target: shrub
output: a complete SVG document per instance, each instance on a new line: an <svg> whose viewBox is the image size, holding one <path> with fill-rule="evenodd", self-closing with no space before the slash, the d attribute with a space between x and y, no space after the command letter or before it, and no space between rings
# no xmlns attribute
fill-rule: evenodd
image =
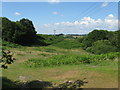
<svg viewBox="0 0 120 90"><path fill-rule="evenodd" d="M78 42L82 43L85 37L80 37L76 39L78 40Z"/></svg>
<svg viewBox="0 0 120 90"><path fill-rule="evenodd" d="M88 34L84 39L82 43L84 44L84 47L82 48L86 49L87 47L91 47L93 43L97 41L98 40L107 40L109 38L107 37L108 31L106 30L94 30Z"/></svg>
<svg viewBox="0 0 120 90"><path fill-rule="evenodd" d="M92 46L87 48L86 50L92 53L97 54L102 54L112 52L116 52L117 50L117 48L111 44L112 43L107 40L99 40L95 42L94 42Z"/></svg>

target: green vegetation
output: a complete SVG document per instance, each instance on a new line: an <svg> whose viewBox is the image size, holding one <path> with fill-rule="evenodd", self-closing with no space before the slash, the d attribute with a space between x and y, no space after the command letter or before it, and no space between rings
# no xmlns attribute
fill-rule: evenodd
<svg viewBox="0 0 120 90"><path fill-rule="evenodd" d="M39 34L37 35L45 39L42 40L42 41L49 45L57 43L62 41L63 39L64 41L64 37L63 36L51 35L43 35Z"/></svg>
<svg viewBox="0 0 120 90"><path fill-rule="evenodd" d="M92 46L87 48L86 50L95 54L102 54L112 52L116 52L117 50L117 48L111 44L112 43L108 40L99 40L95 42L94 42Z"/></svg>
<svg viewBox="0 0 120 90"><path fill-rule="evenodd" d="M81 43L77 42L77 41L73 39L71 40L64 40L60 42L53 44L53 46L56 46L62 48L67 49L80 48L81 47Z"/></svg>
<svg viewBox="0 0 120 90"><path fill-rule="evenodd" d="M1 68L7 69L8 68L8 64L12 64L14 62L15 58L13 58L11 52L10 51L2 50L2 55L1 62L2 60Z"/></svg>
<svg viewBox="0 0 120 90"><path fill-rule="evenodd" d="M2 76L4 87L10 88L11 86L14 88L19 87L23 87L21 88L27 87L27 86L31 88L34 87L44 88L45 87L54 87L69 88L67 87L76 88L80 88L83 84L82 80L85 78L89 81L88 82L85 87L89 88L94 87L98 88L102 87L103 88L107 87L107 88L111 87L113 88L117 87L118 82L118 59L120 54L119 49L119 42L118 38L119 31L96 30L92 31L88 35L80 36L57 34L59 35L48 35L36 34L36 32L34 26L30 20L26 19L21 19L20 21L14 22L6 18L2 18L3 20L3 35L2 40L3 38L2 44L4 49L8 49L7 50L3 50L3 55L1 64L3 64L2 67L8 69L3 69L3 78ZM15 63L12 62L15 60ZM14 56L16 60L13 58ZM6 67L9 66L9 68Z"/></svg>
<svg viewBox="0 0 120 90"><path fill-rule="evenodd" d="M111 52L115 52L119 51L118 42L118 31L110 32L112 31L102 30L95 30L91 32L90 32L87 36L81 39L78 40L82 43L83 50L84 49L92 53L97 54L107 53Z"/></svg>
<svg viewBox="0 0 120 90"><path fill-rule="evenodd" d="M6 41L2 41L2 48L7 48L5 47L14 48L18 48L23 47L19 44L17 44L10 42Z"/></svg>
<svg viewBox="0 0 120 90"><path fill-rule="evenodd" d="M36 32L34 27L32 23L33 22L27 19L24 19L24 18L19 21L15 22L11 21L8 19L4 17L3 19L2 17L2 38L3 40L15 43L24 45L28 45L34 43L36 40Z"/></svg>
<svg viewBox="0 0 120 90"><path fill-rule="evenodd" d="M87 64L91 64L91 63L95 64L99 64L103 62L106 63L111 61L109 60L114 60L116 57L117 59L119 54L120 56L120 53L118 52L114 53L112 53L97 55L73 55L75 54L71 55L57 55L50 58L45 59L39 58L30 59L24 63L26 64L26 65L30 67L41 67L48 66L52 66L57 65L55 66L64 65L72 65Z"/></svg>
<svg viewBox="0 0 120 90"><path fill-rule="evenodd" d="M94 30L87 35L79 38L77 39L75 38L71 35L67 35L65 36L64 34L52 35L42 35L40 34L36 35L36 32L33 23L28 19L24 19L24 18L19 21L15 22L11 21L8 19L4 17L2 19L2 36L3 40L11 42L18 44L25 45L32 45L32 44L40 46L44 46L51 45L66 49L69 49L83 47L83 49L84 49L92 53L97 54L101 54L106 53L119 51L118 38L119 31L113 31L115 32L104 30ZM102 48L104 48L104 52L103 50ZM113 49L110 49L111 48Z"/></svg>

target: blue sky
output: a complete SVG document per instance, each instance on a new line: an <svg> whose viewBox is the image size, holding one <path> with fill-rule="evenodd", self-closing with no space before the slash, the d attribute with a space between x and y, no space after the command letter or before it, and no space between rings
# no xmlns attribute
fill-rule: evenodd
<svg viewBox="0 0 120 90"><path fill-rule="evenodd" d="M118 8L118 3L116 2L60 2L56 3L44 2L3 2L2 5L2 16L5 17L9 18L10 20L15 21L19 20L23 18L27 18L33 21L35 27L37 32L43 34L52 34L54 29L56 30L56 33L62 33L66 34L71 33L84 34L89 32L93 30L94 29L102 29L113 30L117 30L117 26Z"/></svg>

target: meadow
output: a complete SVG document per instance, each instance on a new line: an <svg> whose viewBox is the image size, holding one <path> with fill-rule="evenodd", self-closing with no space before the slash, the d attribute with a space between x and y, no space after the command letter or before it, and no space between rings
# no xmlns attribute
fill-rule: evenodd
<svg viewBox="0 0 120 90"><path fill-rule="evenodd" d="M118 57L120 54L120 52L112 52L98 55L94 54L88 52L82 48L81 47L81 43L77 42L77 38L64 38L62 37L57 40L57 38L55 38L55 42L53 39L52 41L49 39L44 42L49 42L50 45L44 46L23 46L16 44L3 41L3 48L4 48L11 51L16 59L16 61L12 64L8 66L10 68L6 69L3 69L3 77L9 78L10 80L14 81L25 82L29 82L34 80L38 80L47 81L54 83L59 84L67 80L70 81L78 80L82 80L86 77L85 81L89 82L80 87L85 88L117 88L118 86ZM32 87L36 88L35 87L34 84Z"/></svg>

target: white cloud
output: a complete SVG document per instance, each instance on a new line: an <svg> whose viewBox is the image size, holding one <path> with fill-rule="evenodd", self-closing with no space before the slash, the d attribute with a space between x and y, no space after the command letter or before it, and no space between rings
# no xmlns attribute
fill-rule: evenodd
<svg viewBox="0 0 120 90"><path fill-rule="evenodd" d="M85 17L81 20L80 24L88 25L88 24L96 22L93 20L95 19L93 19L89 17Z"/></svg>
<svg viewBox="0 0 120 90"><path fill-rule="evenodd" d="M49 0L50 3L59 3L61 1L59 0Z"/></svg>
<svg viewBox="0 0 120 90"><path fill-rule="evenodd" d="M59 13L55 11L53 12L52 13L52 14L57 15Z"/></svg>
<svg viewBox="0 0 120 90"><path fill-rule="evenodd" d="M105 7L108 6L109 2L103 2L101 6L101 7Z"/></svg>
<svg viewBox="0 0 120 90"><path fill-rule="evenodd" d="M77 21L75 21L74 24L77 25L80 23Z"/></svg>
<svg viewBox="0 0 120 90"><path fill-rule="evenodd" d="M53 25L60 25L60 23L56 23Z"/></svg>
<svg viewBox="0 0 120 90"><path fill-rule="evenodd" d="M110 14L107 16L113 18L114 17L113 14Z"/></svg>
<svg viewBox="0 0 120 90"><path fill-rule="evenodd" d="M18 12L13 13L17 16L22 15Z"/></svg>
<svg viewBox="0 0 120 90"><path fill-rule="evenodd" d="M51 33L52 35L54 28L57 32L58 33L73 33L84 34L88 33L93 30L96 29L110 30L114 31L112 30L117 30L118 28L118 20L113 14L109 14L109 15L104 18L106 19L96 19L96 20L90 17L85 17L82 19L78 21L71 22L69 21L63 22L59 22L51 24L45 24L38 29L42 31L38 31L38 32L43 33Z"/></svg>

